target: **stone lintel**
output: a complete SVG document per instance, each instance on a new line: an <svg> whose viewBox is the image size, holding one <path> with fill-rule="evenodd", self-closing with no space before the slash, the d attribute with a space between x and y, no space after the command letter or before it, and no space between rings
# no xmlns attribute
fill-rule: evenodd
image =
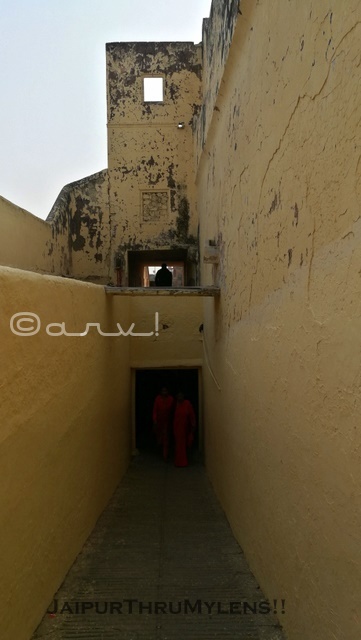
<svg viewBox="0 0 361 640"><path fill-rule="evenodd" d="M192 296L215 297L220 295L220 287L211 286L197 287L198 286L177 288L175 287L121 287L105 286L105 292L110 295L135 296L173 296L187 297Z"/></svg>

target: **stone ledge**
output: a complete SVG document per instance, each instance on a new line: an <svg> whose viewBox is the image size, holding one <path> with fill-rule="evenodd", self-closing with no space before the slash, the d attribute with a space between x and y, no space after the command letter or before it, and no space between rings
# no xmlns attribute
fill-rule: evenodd
<svg viewBox="0 0 361 640"><path fill-rule="evenodd" d="M220 288L213 286L195 287L197 286L189 287L183 287L179 288L173 287L121 287L105 286L104 288L106 293L111 295L134 296L176 296L187 297L192 296L215 297L220 296Z"/></svg>

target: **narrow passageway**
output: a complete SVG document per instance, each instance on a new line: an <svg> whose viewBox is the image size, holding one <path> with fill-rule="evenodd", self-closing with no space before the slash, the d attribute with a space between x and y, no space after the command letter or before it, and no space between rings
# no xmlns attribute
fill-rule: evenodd
<svg viewBox="0 0 361 640"><path fill-rule="evenodd" d="M41 623L33 636L33 640L47 639L56 640L141 640L201 640L217 638L260 640L285 640L274 612L273 601L268 614L266 601L251 572L209 484L204 468L199 462L185 468L176 468L170 463L165 463L156 456L148 453L136 456L124 478L48 609ZM280 603L278 613L282 617Z"/></svg>

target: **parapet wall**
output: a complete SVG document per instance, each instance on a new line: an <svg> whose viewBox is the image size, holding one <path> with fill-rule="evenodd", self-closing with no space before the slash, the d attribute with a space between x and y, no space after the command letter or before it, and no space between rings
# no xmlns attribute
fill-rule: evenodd
<svg viewBox="0 0 361 640"><path fill-rule="evenodd" d="M108 171L104 170L65 186L59 195L47 219L51 226L55 243L60 233L68 238L68 242L71 270L71 274L74 278L85 279L95 282L100 282L107 284L111 276L110 259L111 234L109 212L109 198Z"/></svg>
<svg viewBox="0 0 361 640"><path fill-rule="evenodd" d="M68 235L66 230L52 229L51 225L5 199L0 196L0 234L3 239L0 250L0 264L17 268L44 273L69 274L71 269L71 258L68 243Z"/></svg>
<svg viewBox="0 0 361 640"><path fill-rule="evenodd" d="M3 553L0 580L0 636L9 640L28 640L116 487L127 467L131 454L129 339L124 337L112 338L99 335L94 327L84 337L49 336L45 328L51 323L64 323L67 332L83 332L87 322L99 322L102 331L115 331L117 322L129 327L129 301L106 297L103 287L1 267L0 272L0 360L1 364L0 447L1 484L0 489L0 543ZM10 323L12 316L24 310L38 315L39 321L33 318L33 327L42 324L35 335L20 336L11 332ZM21 325L30 329L30 322Z"/></svg>
<svg viewBox="0 0 361 640"><path fill-rule="evenodd" d="M65 186L59 195L46 221L40 219L10 202L0 197L0 231L6 240L0 250L0 264L36 272L60 275L107 284L115 274L110 265L111 237L109 214L109 201L108 172L105 170Z"/></svg>

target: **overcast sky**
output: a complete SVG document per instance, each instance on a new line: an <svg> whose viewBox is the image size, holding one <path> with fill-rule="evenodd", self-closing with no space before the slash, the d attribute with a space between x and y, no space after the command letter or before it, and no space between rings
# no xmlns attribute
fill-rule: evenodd
<svg viewBox="0 0 361 640"><path fill-rule="evenodd" d="M46 218L60 191L64 185L107 167L106 115L105 43L119 41L201 41L202 19L209 15L212 0L0 0L0 22L1 26L0 49L0 195L40 217Z"/></svg>

